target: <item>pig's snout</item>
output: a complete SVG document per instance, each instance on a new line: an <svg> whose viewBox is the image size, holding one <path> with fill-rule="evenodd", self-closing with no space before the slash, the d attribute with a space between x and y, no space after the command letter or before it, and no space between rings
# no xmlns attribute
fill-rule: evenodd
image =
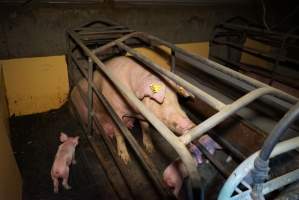
<svg viewBox="0 0 299 200"><path fill-rule="evenodd" d="M181 135L186 133L195 126L195 124L187 118L182 118L178 120L175 123L175 132L176 132Z"/></svg>

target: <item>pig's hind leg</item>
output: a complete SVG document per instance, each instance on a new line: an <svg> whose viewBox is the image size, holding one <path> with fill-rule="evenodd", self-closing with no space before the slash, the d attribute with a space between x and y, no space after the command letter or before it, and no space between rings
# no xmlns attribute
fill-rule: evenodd
<svg viewBox="0 0 299 200"><path fill-rule="evenodd" d="M58 178L52 176L53 184L53 189L54 193L58 193L59 191L59 182Z"/></svg>
<svg viewBox="0 0 299 200"><path fill-rule="evenodd" d="M74 166L77 162L75 159L75 152L74 150L72 157L72 163Z"/></svg>
<svg viewBox="0 0 299 200"><path fill-rule="evenodd" d="M129 162L130 158L126 145L125 141L123 137L117 128L114 132L115 134L117 148L117 152L118 154L124 162L126 165Z"/></svg>
<svg viewBox="0 0 299 200"><path fill-rule="evenodd" d="M150 126L149 128L149 123L145 121L140 121L141 129L142 129L143 139L143 143L147 151L147 152L152 153L154 149L154 148L151 137L149 132Z"/></svg>
<svg viewBox="0 0 299 200"><path fill-rule="evenodd" d="M69 167L66 167L65 171L64 171L62 184L65 189L67 190L71 189L71 187L68 183L69 173Z"/></svg>

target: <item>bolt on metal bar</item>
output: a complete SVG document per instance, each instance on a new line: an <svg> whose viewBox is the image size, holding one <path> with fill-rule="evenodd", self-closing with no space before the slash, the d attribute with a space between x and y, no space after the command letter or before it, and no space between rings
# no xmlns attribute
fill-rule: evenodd
<svg viewBox="0 0 299 200"><path fill-rule="evenodd" d="M240 109L244 107L255 100L265 95L270 94L280 97L281 97L282 94L278 92L274 89L270 87L264 87L252 91L249 93L243 96L234 102L223 107L220 111L201 123L192 129L187 133L181 136L180 135L180 139L184 144L188 144L195 139L199 137L229 117Z"/></svg>
<svg viewBox="0 0 299 200"><path fill-rule="evenodd" d="M93 90L91 84L93 81L93 63L90 57L88 59L88 78L87 76L88 82L88 130L88 134L91 135L92 135L93 131L92 129L93 115Z"/></svg>
<svg viewBox="0 0 299 200"><path fill-rule="evenodd" d="M117 46L125 50L132 55L137 59L148 66L151 69L157 73L160 73L164 75L173 80L199 98L205 102L209 105L218 110L219 110L226 105L214 97L196 87L182 78L167 70L152 62L147 58L128 46L121 42L116 41Z"/></svg>
<svg viewBox="0 0 299 200"><path fill-rule="evenodd" d="M106 99L98 90L95 85L93 81L89 83L91 87L94 91L96 95L102 103L105 108L110 115L113 120L124 135L127 140L130 144L143 165L148 172L150 177L157 188L162 195L166 197L168 196L172 196L169 190L163 190L164 187L160 178L160 175L156 166L155 165L140 146L136 140L132 135L128 129L124 125L109 103ZM86 71L77 63L76 59L72 54L71 57L81 72L83 76L83 78L88 80L88 75ZM81 88L82 87L78 87L79 92L83 101L86 105L89 100L85 97ZM97 122L93 117L92 119L98 127L100 127L98 123Z"/></svg>
<svg viewBox="0 0 299 200"><path fill-rule="evenodd" d="M76 33L72 31L68 31L69 34L85 53L86 55L90 57L97 66L98 70L99 68L115 86L122 96L127 99L130 105L137 108L141 113L159 132L166 140L176 151L185 165L189 174L190 179L193 187L201 187L202 180L200 175L197 170L195 162L187 148L183 143L179 141L178 137L164 124L152 113L147 109L144 105L135 95L119 82L117 80L110 71L110 70L106 68L104 64L98 59L94 53L90 50L81 42Z"/></svg>

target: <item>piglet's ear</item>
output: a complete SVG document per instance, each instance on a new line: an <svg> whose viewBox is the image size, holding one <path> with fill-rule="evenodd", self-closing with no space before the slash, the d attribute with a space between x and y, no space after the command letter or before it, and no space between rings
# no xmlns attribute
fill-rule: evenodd
<svg viewBox="0 0 299 200"><path fill-rule="evenodd" d="M136 93L137 97L141 100L145 97L149 97L153 99L159 103L163 103L165 96L166 91L166 87L164 83L156 79L157 80L144 80L143 84L138 87Z"/></svg>
<svg viewBox="0 0 299 200"><path fill-rule="evenodd" d="M78 145L79 142L79 138L81 137L77 136L76 135L75 140Z"/></svg>
<svg viewBox="0 0 299 200"><path fill-rule="evenodd" d="M60 142L62 142L62 143L66 141L68 138L68 137L65 133L61 132L60 135Z"/></svg>

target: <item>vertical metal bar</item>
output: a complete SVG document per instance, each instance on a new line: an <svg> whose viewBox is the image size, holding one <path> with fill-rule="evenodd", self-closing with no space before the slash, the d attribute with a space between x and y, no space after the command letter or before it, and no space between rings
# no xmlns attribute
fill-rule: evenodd
<svg viewBox="0 0 299 200"><path fill-rule="evenodd" d="M176 61L175 52L172 48L171 51L171 72L174 72L176 65Z"/></svg>
<svg viewBox="0 0 299 200"><path fill-rule="evenodd" d="M93 127L92 129L93 121L93 89L91 84L93 81L93 62L91 58L89 56L88 61L88 135L92 135L93 133Z"/></svg>

